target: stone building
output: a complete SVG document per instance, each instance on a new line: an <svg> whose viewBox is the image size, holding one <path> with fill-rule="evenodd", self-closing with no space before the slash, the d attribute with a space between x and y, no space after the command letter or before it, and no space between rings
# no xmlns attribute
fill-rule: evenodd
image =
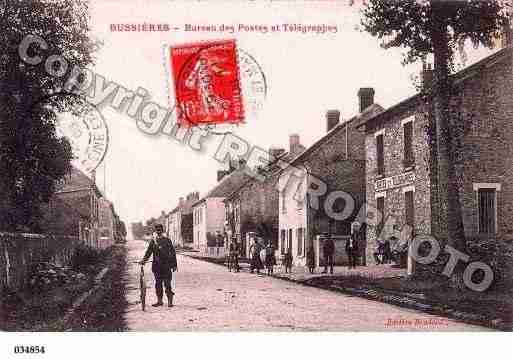
<svg viewBox="0 0 513 359"><path fill-rule="evenodd" d="M93 180L76 168L72 167L70 172L61 183L44 211L44 217L42 221L42 230L48 233L62 234L79 236L80 240L93 247L97 248L101 247L99 237L99 202L102 195Z"/></svg>
<svg viewBox="0 0 513 359"><path fill-rule="evenodd" d="M512 48L508 47L451 76L453 87L453 96L451 100L451 130L460 149L456 154L457 183L461 202L464 228L467 240L482 238L496 238L500 240L513 240L513 187L511 179L513 175L513 98ZM361 122L360 126L365 129L367 216L377 219L367 229L367 261L373 263L373 253L376 248L378 235L382 233L382 238L398 237L405 224L409 224L413 229L413 234L431 234L438 238L440 220L437 202L436 164L435 147L431 143L428 129L433 122L432 106L428 98L418 94L384 111ZM432 70L425 68L423 72L424 85L428 86L432 78Z"/></svg>
<svg viewBox="0 0 513 359"><path fill-rule="evenodd" d="M289 150L274 148L269 149L270 164L264 168L260 170L261 179L255 178L250 178L225 199L225 230L228 238L236 237L240 247L242 256L248 257L251 243L248 237L250 233L254 233L267 243L271 242L276 250L278 246L279 217L278 212L279 202L278 179L282 168L278 164L278 160L287 163L306 149L300 142L298 135L294 134L289 137Z"/></svg>
<svg viewBox="0 0 513 359"><path fill-rule="evenodd" d="M218 175L219 183L203 197L192 205L193 221L193 244L194 248L205 254L216 256L224 255L224 242L222 239L225 227L225 206L224 201L228 195L238 188L251 177L246 172L243 165L238 168L233 170L230 174Z"/></svg>
<svg viewBox="0 0 513 359"><path fill-rule="evenodd" d="M192 205L199 200L199 192L192 192L187 195L186 198L180 197L178 205L168 214L166 224L167 234L174 244L182 247L193 244L193 222Z"/></svg>
<svg viewBox="0 0 513 359"><path fill-rule="evenodd" d="M360 120L368 118L383 110L380 106L374 103L374 90L370 88L363 88L358 91L359 103L359 114L340 124L339 112L329 111L326 116L327 134L293 160L287 168L280 174L279 185L279 250L282 254L291 249L294 265L306 265L306 250L312 245L317 256L321 258L320 252L321 244L316 239L318 235L328 234L341 240L336 241L338 264L341 264L341 255L342 242L350 233L351 223L354 219L360 206L365 202L365 188L364 131L356 128Z"/></svg>

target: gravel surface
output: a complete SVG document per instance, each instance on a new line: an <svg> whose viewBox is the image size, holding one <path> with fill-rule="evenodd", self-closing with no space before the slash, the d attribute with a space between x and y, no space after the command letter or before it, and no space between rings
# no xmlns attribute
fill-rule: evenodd
<svg viewBox="0 0 513 359"><path fill-rule="evenodd" d="M128 264L125 278L127 283L126 298L128 306L123 318L128 330L139 331L334 331L375 331L396 330L467 331L486 330L481 327L464 324L457 321L377 302L311 287L304 286L263 275L244 273L230 273L225 267L178 255L178 270L173 281L176 285L175 306L171 308L165 307L154 308L150 305L146 312L142 312L139 303L139 266L133 262L141 259L147 242L139 241L128 241ZM154 303L156 299L153 287L154 281L148 264L146 280L148 289L147 303Z"/></svg>

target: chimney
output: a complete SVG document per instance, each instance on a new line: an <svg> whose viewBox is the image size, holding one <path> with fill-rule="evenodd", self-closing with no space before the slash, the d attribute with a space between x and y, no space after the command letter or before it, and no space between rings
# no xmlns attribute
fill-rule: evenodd
<svg viewBox="0 0 513 359"><path fill-rule="evenodd" d="M359 102L359 110L361 114L363 111L374 103L374 96L375 92L373 88L360 88L358 92Z"/></svg>
<svg viewBox="0 0 513 359"><path fill-rule="evenodd" d="M432 69L432 65L429 63L425 64L423 64L423 67L421 75L422 86L422 90L426 91L430 90L433 84L434 74L434 70Z"/></svg>
<svg viewBox="0 0 513 359"><path fill-rule="evenodd" d="M327 132L331 131L331 130L339 124L340 120L340 111L338 110L328 110L326 113L326 118Z"/></svg>
<svg viewBox="0 0 513 359"><path fill-rule="evenodd" d="M291 134L289 137L289 152L294 153L297 151L298 146L300 146L300 138L298 134Z"/></svg>
<svg viewBox="0 0 513 359"><path fill-rule="evenodd" d="M281 148L271 147L269 150L270 161L273 161L283 154L285 151L285 149Z"/></svg>

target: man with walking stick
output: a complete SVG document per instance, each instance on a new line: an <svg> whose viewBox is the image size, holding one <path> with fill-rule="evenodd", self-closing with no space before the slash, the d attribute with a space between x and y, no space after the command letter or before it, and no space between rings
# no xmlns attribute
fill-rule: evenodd
<svg viewBox="0 0 513 359"><path fill-rule="evenodd" d="M168 299L168 307L172 307L174 294L171 287L172 273L177 270L177 264L176 253L171 240L163 235L163 224L155 224L155 237L150 241L143 259L139 264L143 265L146 263L151 255L153 255L152 269L155 279L155 286L157 298L157 303L152 304L153 307L163 306L163 292L165 286L166 295Z"/></svg>

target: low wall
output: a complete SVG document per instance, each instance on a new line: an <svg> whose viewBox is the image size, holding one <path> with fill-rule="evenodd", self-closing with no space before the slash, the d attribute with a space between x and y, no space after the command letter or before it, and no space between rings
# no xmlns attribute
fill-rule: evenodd
<svg viewBox="0 0 513 359"><path fill-rule="evenodd" d="M204 247L204 251L201 252L210 257L217 257L215 258L225 257L226 249L223 247Z"/></svg>
<svg viewBox="0 0 513 359"><path fill-rule="evenodd" d="M0 232L0 297L4 290L15 291L23 288L30 274L30 271L33 265L39 262L46 261L61 265L68 264L75 250L79 243L78 237L70 236L59 236L17 233L4 233Z"/></svg>

